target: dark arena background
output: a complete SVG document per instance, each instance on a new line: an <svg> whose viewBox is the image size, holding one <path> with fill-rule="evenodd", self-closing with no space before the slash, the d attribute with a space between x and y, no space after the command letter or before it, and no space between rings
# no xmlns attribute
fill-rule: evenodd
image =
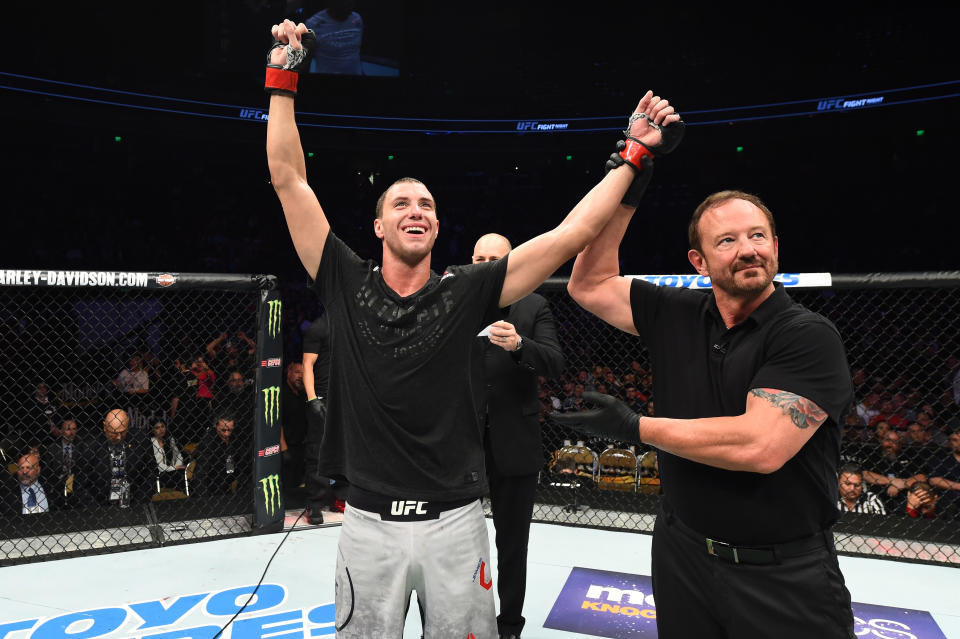
<svg viewBox="0 0 960 639"><path fill-rule="evenodd" d="M437 199L440 227L432 268L469 262L475 240L487 232L503 233L516 245L555 225L598 180L631 111L648 88L669 99L688 125L682 145L656 163L655 175L621 247L621 272L636 275L690 275L686 229L692 209L712 191L738 189L758 194L777 216L781 269L795 299L832 319L844 337L859 409L844 427L843 460L867 464L877 447L876 421L902 423L903 449L924 469L949 454L949 435L960 427L960 252L956 231L960 73L954 23L943 6L886 2L783 6L710 3L479 4L355 0L364 21L361 75L334 75L319 69L303 76L296 106L308 177L336 233L362 257L380 258L372 226L376 198L398 177L423 180ZM281 482L275 435L281 370L301 358L304 329L323 311L293 248L268 171L265 151L267 100L262 88L270 26L287 17L300 22L326 6L317 0L208 0L143 6L110 2L4 9L8 34L0 76L3 187L0 274L0 457L12 475L23 452L39 447L43 479L63 492L64 508L43 516L1 515L0 573L121 551L155 551L187 542L235 543L305 526L303 492ZM567 363L562 377L540 380L544 457L533 520L579 534L618 532L629 545L651 531L660 496L654 450L586 439L550 421L585 379L655 412L646 348L577 307L564 290L572 261L540 288L551 304ZM185 457L170 486L145 470L143 494L124 510L98 504L48 461L64 419L74 419L80 442L98 439L105 413L114 407L129 412L131 440L146 441L157 420L173 424ZM936 518L905 517L902 501L879 488L887 515L844 514L834 532L842 558L887 566L941 568L934 583L960 587L960 491L942 489ZM228 413L243 455L234 480L214 490L204 478L203 437ZM204 353L223 371L202 408L186 405L205 426L177 431L174 407ZM855 600L930 612L945 633L917 637L960 637L956 605L872 599L851 587ZM151 378L149 391L126 395L116 381L135 357ZM543 599L542 636L564 629L545 578L531 600ZM226 348L241 352L240 394L227 395ZM255 584L268 555L254 565L227 585ZM320 598L303 604L305 619L325 619ZM25 616L7 609L0 594L0 626ZM94 609L95 603L71 602L60 610ZM909 444L908 424L924 432ZM795 274L829 274L812 282ZM614 562L623 573L643 568ZM689 285L677 276L660 284Z"/></svg>

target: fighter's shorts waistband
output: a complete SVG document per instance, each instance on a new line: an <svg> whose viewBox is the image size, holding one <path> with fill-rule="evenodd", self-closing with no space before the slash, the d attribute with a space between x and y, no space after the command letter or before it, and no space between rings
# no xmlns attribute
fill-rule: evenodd
<svg viewBox="0 0 960 639"><path fill-rule="evenodd" d="M347 502L351 507L378 514L383 521L421 521L438 519L441 513L461 507L477 501L477 497L464 498L451 501L428 501L392 496L388 496L368 491L351 484L348 489Z"/></svg>

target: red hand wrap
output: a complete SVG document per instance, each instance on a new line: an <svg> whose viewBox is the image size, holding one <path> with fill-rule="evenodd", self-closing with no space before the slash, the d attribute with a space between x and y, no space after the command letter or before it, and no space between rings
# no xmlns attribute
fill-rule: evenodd
<svg viewBox="0 0 960 639"><path fill-rule="evenodd" d="M629 138L625 140L626 146L619 154L625 161L629 163L639 172L643 170L642 157L645 155L654 160L654 154L648 149L637 141Z"/></svg>
<svg viewBox="0 0 960 639"><path fill-rule="evenodd" d="M290 92L296 95L299 73L290 70L268 66L266 70L265 90L281 90Z"/></svg>

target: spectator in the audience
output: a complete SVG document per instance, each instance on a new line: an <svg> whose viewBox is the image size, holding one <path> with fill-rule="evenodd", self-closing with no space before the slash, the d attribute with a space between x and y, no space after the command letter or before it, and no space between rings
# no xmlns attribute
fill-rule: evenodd
<svg viewBox="0 0 960 639"><path fill-rule="evenodd" d="M138 354L129 358L127 368L121 370L114 384L121 393L127 398L131 399L140 396L146 395L149 391L150 383L148 371L143 368L141 358Z"/></svg>
<svg viewBox="0 0 960 639"><path fill-rule="evenodd" d="M156 476L161 487L178 489L182 490L184 485L183 474L185 467L183 455L174 437L168 433L166 423L162 420L156 420L152 426L150 439L152 452L155 462Z"/></svg>
<svg viewBox="0 0 960 639"><path fill-rule="evenodd" d="M186 443L199 441L210 422L212 413L211 406L214 385L216 378L214 371L208 366L203 356L196 356L188 369L179 359L176 363L179 373L179 382L172 397L171 423Z"/></svg>
<svg viewBox="0 0 960 639"><path fill-rule="evenodd" d="M856 404L856 413L864 424L870 424L874 417L880 414L879 406L880 402L880 395L876 392L869 392L862 400Z"/></svg>
<svg viewBox="0 0 960 639"><path fill-rule="evenodd" d="M562 385L562 391L559 396L561 403L561 408L564 401L569 397L573 395L574 390L575 386L575 382L571 380L564 377L565 380Z"/></svg>
<svg viewBox="0 0 960 639"><path fill-rule="evenodd" d="M630 384L623 387L623 399L625 404L634 412L640 414L644 413L646 403L640 398L634 385Z"/></svg>
<svg viewBox="0 0 960 639"><path fill-rule="evenodd" d="M47 469L51 485L56 485L62 491L67 484L68 478L73 474L76 461L81 454L81 443L78 437L78 422L72 418L68 418L63 421L58 429L60 436L44 448L44 464ZM69 486L72 489L72 479Z"/></svg>
<svg viewBox="0 0 960 639"><path fill-rule="evenodd" d="M865 423L856 412L851 412L847 414L842 425L842 439L851 442L856 442L862 445L869 442L871 434Z"/></svg>
<svg viewBox="0 0 960 639"><path fill-rule="evenodd" d="M944 491L943 499L950 508L960 512L960 428L949 435L950 452L943 453L931 463L929 483L934 487Z"/></svg>
<svg viewBox="0 0 960 639"><path fill-rule="evenodd" d="M41 466L39 455L33 453L26 453L19 458L15 477L4 481L2 485L2 503L0 503L0 514L7 516L25 515L45 513L58 510L62 501L62 489L58 490L55 483L45 483L40 480Z"/></svg>
<svg viewBox="0 0 960 639"><path fill-rule="evenodd" d="M195 480L204 495L226 495L235 494L249 478L250 466L249 433L235 433L235 420L228 416L219 416L214 423L214 427L206 432L194 455L197 461Z"/></svg>
<svg viewBox="0 0 960 639"><path fill-rule="evenodd" d="M911 454L918 460L928 463L932 462L942 449L933 443L929 429L923 425L918 421L914 421L908 425L906 433L907 439L906 441L907 451Z"/></svg>
<svg viewBox="0 0 960 639"><path fill-rule="evenodd" d="M88 505L110 505L124 507L145 501L152 492L153 473L149 470L155 466L151 458L149 449L141 442L133 440L129 435L130 418L126 411L116 408L107 412L103 421L103 437L95 439L84 446L81 456L75 460L74 490L82 502Z"/></svg>
<svg viewBox="0 0 960 639"><path fill-rule="evenodd" d="M885 515L886 511L884 505L876 495L864 489L863 482L863 473L857 464L845 463L838 470L838 509L842 512L852 512Z"/></svg>
<svg viewBox="0 0 960 639"><path fill-rule="evenodd" d="M236 425L243 432L252 432L255 407L254 389L240 370L232 370L227 373L227 380L225 389L219 390L213 401L213 416L228 415L234 417Z"/></svg>
<svg viewBox="0 0 960 639"><path fill-rule="evenodd" d="M255 341L251 339L242 331L237 331L232 336L225 332L221 334L206 346L206 352L210 365L218 377L222 379L233 370L239 370L244 378L252 372L253 357L256 347Z"/></svg>
<svg viewBox="0 0 960 639"><path fill-rule="evenodd" d="M305 443L307 432L306 403L306 395L303 379L303 364L299 361L291 361L286 368L285 383L281 385L280 396L281 449L283 464L283 484L286 491L297 489L304 483L305 457Z"/></svg>
<svg viewBox="0 0 960 639"><path fill-rule="evenodd" d="M894 499L901 497L901 492L909 488L918 481L926 481L927 477L924 467L911 455L903 454L903 435L895 430L887 432L879 449L875 449L865 460L863 478L871 485L886 487L886 493L889 498Z"/></svg>
<svg viewBox="0 0 960 639"><path fill-rule="evenodd" d="M846 417L841 431L840 454L841 463L862 466L876 446L872 443L870 430L862 423L856 412L850 412Z"/></svg>
<svg viewBox="0 0 960 639"><path fill-rule="evenodd" d="M873 433L869 443L879 449L886 437L887 433L891 432L892 429L889 423L884 420L880 420L870 425L873 429Z"/></svg>
<svg viewBox="0 0 960 639"><path fill-rule="evenodd" d="M25 448L39 441L46 441L60 424L59 407L51 396L50 387L44 382L40 382L34 388L33 392L26 402L26 423L18 422L14 423L10 435L15 445Z"/></svg>
<svg viewBox="0 0 960 639"><path fill-rule="evenodd" d="M619 396L622 384L611 370L606 370L604 374L603 380L607 388L607 393Z"/></svg>
<svg viewBox="0 0 960 639"><path fill-rule="evenodd" d="M896 394L893 398L882 401L880 405L880 409L879 413L871 418L870 425L874 425L882 421L886 422L892 429L899 430L904 430L907 425L907 419L902 413L903 409L902 404L902 395Z"/></svg>
<svg viewBox="0 0 960 639"><path fill-rule="evenodd" d="M936 491L927 482L918 482L907 491L905 507L903 511L906 516L915 519L919 518L945 520L952 519L953 513L944 508L938 506L940 498Z"/></svg>
<svg viewBox="0 0 960 639"><path fill-rule="evenodd" d="M563 400L563 403L560 408L563 412L573 411L577 411L583 408L583 394L584 388L582 383L578 382L573 385L573 392L570 396Z"/></svg>
<svg viewBox="0 0 960 639"><path fill-rule="evenodd" d="M590 379L588 371L585 369L580 369L578 372L574 381L584 387L584 390L592 390L586 387L590 384Z"/></svg>

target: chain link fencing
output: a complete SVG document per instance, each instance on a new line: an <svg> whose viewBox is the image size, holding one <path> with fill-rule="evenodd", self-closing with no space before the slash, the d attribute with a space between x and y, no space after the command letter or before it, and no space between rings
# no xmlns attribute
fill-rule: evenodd
<svg viewBox="0 0 960 639"><path fill-rule="evenodd" d="M960 565L960 490L949 489L949 481L960 482L960 464L951 453L951 434L960 429L957 401L960 340L957 317L960 312L960 272L864 275L805 274L826 281L810 288L803 275L782 277L792 299L832 320L844 340L855 388L855 405L843 427L841 460L852 511L843 512L834 530L838 552ZM533 520L620 530L652 531L661 498L655 449L587 438L553 423L549 413L579 409L582 390L595 390L618 396L640 414L656 415L649 358L643 342L608 325L578 306L565 291L566 279L553 278L538 290L550 303L566 359L566 371L560 379L541 380L540 393L542 431L547 464L541 472ZM661 285L697 287L696 278L670 275L644 277ZM953 435L956 450L960 453L960 435ZM852 486L861 482L861 494Z"/></svg>
<svg viewBox="0 0 960 639"><path fill-rule="evenodd" d="M262 352L257 339L262 317L270 316L266 293L276 285L270 276L32 271L3 271L0 277L0 457L0 565L238 535L257 531L256 502L263 490L255 473L258 385Z"/></svg>

